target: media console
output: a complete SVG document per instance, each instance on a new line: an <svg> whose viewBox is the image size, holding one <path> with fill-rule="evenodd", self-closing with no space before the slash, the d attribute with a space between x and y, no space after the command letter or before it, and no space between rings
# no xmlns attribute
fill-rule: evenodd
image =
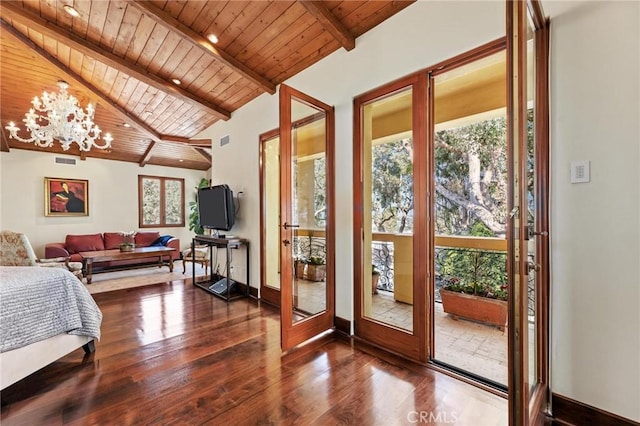
<svg viewBox="0 0 640 426"><path fill-rule="evenodd" d="M198 287L216 296L223 298L228 302L236 298L241 297L249 296L249 261L250 257L248 240L239 238L222 238L198 235L192 239L191 249L192 257L192 270L193 284ZM246 283L242 283L230 277L231 265L231 250L241 248L246 247ZM206 245L212 248L209 252L210 260L210 274L203 279L197 281L195 273L195 245ZM213 248L217 249L224 248L226 256L225 275L221 275L214 271L215 266L213 259Z"/></svg>

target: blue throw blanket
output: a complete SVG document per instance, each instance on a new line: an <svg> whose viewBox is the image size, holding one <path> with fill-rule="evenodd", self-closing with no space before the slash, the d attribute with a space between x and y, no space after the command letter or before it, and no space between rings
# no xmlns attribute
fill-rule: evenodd
<svg viewBox="0 0 640 426"><path fill-rule="evenodd" d="M171 236L173 235L163 235L156 239L150 246L166 246L169 241L170 240L175 237Z"/></svg>

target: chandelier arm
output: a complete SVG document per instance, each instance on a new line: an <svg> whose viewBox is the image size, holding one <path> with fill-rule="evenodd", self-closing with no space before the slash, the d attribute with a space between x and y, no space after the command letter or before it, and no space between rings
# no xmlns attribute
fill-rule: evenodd
<svg viewBox="0 0 640 426"><path fill-rule="evenodd" d="M41 98L35 97L31 100L32 107L25 115L23 120L27 131L31 132L31 138L27 139L21 137L16 133L21 130L11 122L6 128L9 132L10 137L24 143L33 143L37 146L47 148L53 146L55 140L59 141L63 150L68 150L72 144L76 143L81 151L88 151L93 147L100 149L107 149L111 147L112 138L108 133L103 137L104 143L100 144L95 141L100 138L101 130L93 121L95 110L92 105L88 104L86 113L80 106L77 98L67 93L68 83L59 80L60 93L50 93L44 92ZM38 124L47 122L45 125Z"/></svg>

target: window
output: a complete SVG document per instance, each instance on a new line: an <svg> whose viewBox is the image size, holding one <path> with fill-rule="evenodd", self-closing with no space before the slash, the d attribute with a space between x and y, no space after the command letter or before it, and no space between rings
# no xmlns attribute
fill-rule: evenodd
<svg viewBox="0 0 640 426"><path fill-rule="evenodd" d="M185 205L184 186L184 179L139 175L139 228L158 227L181 227L185 226L184 206Z"/></svg>

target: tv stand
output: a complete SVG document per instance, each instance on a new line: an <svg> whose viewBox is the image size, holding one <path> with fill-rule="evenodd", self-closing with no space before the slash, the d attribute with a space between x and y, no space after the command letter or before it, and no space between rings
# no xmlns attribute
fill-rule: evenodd
<svg viewBox="0 0 640 426"><path fill-rule="evenodd" d="M245 239L237 238L225 238L199 235L193 237L191 246L192 260L192 276L194 285L228 302L239 297L245 297L249 296L249 266L250 262L249 241ZM246 283L242 283L230 277L231 264L231 250L243 247L246 247ZM195 274L195 245L206 245L212 249L209 250L210 262L210 274L206 276L204 280L197 281ZM213 248L217 249L224 248L226 253L226 262L225 275L220 275L214 271L213 256Z"/></svg>

